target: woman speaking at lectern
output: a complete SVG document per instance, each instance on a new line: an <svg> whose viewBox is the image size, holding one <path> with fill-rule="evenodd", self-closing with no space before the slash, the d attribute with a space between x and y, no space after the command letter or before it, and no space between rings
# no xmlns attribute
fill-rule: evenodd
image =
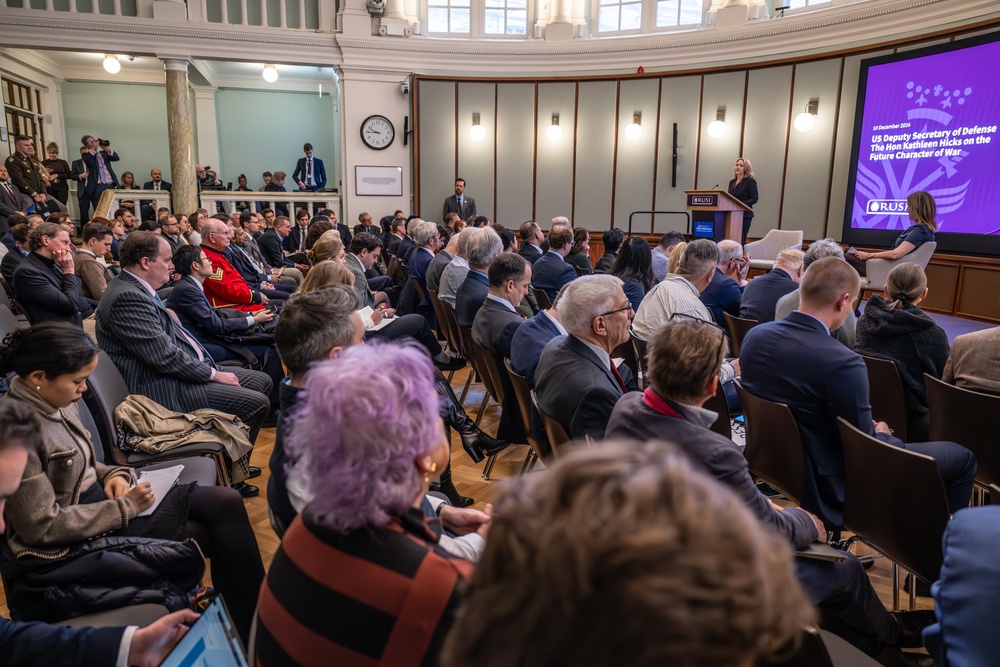
<svg viewBox="0 0 1000 667"><path fill-rule="evenodd" d="M734 168L734 178L729 182L728 193L751 209L758 200L758 189L751 163L744 157L739 157L736 162ZM741 244L746 245L747 234L753 219L753 210L743 212L743 226Z"/></svg>

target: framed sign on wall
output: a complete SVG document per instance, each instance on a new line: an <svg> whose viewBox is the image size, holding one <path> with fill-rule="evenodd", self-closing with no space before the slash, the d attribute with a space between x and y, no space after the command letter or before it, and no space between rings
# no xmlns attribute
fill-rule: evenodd
<svg viewBox="0 0 1000 667"><path fill-rule="evenodd" d="M355 193L360 196L402 196L403 192L402 175L402 166L356 166L356 178Z"/></svg>

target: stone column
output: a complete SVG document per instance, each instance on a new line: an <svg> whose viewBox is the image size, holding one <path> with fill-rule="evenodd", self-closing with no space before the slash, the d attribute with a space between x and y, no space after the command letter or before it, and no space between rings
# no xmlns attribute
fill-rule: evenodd
<svg viewBox="0 0 1000 667"><path fill-rule="evenodd" d="M188 91L188 60L179 58L160 58L164 65L166 80L166 100L172 191L172 211L192 211L198 208L198 198L193 167L191 118Z"/></svg>

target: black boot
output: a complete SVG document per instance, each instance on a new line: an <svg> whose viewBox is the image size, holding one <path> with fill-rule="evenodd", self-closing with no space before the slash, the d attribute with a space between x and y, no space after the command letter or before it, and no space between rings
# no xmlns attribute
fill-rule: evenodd
<svg viewBox="0 0 1000 667"><path fill-rule="evenodd" d="M454 507L463 508L473 505L476 501L472 498L463 496L459 493L452 480L450 461L443 471L439 479L439 491L445 495Z"/></svg>
<svg viewBox="0 0 1000 667"><path fill-rule="evenodd" d="M475 464L487 457L499 453L509 446L509 441L493 438L476 426L474 420L467 415L454 393L449 383L440 380L437 385L439 395L444 399L447 410L447 416L444 420L447 425L453 428L459 433L464 448Z"/></svg>

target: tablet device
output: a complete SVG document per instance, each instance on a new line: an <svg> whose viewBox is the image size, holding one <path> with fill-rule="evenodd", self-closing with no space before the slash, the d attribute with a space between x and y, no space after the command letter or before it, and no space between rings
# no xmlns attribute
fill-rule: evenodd
<svg viewBox="0 0 1000 667"><path fill-rule="evenodd" d="M247 658L231 616L221 596L216 596L194 624L162 663L160 667L248 667Z"/></svg>

